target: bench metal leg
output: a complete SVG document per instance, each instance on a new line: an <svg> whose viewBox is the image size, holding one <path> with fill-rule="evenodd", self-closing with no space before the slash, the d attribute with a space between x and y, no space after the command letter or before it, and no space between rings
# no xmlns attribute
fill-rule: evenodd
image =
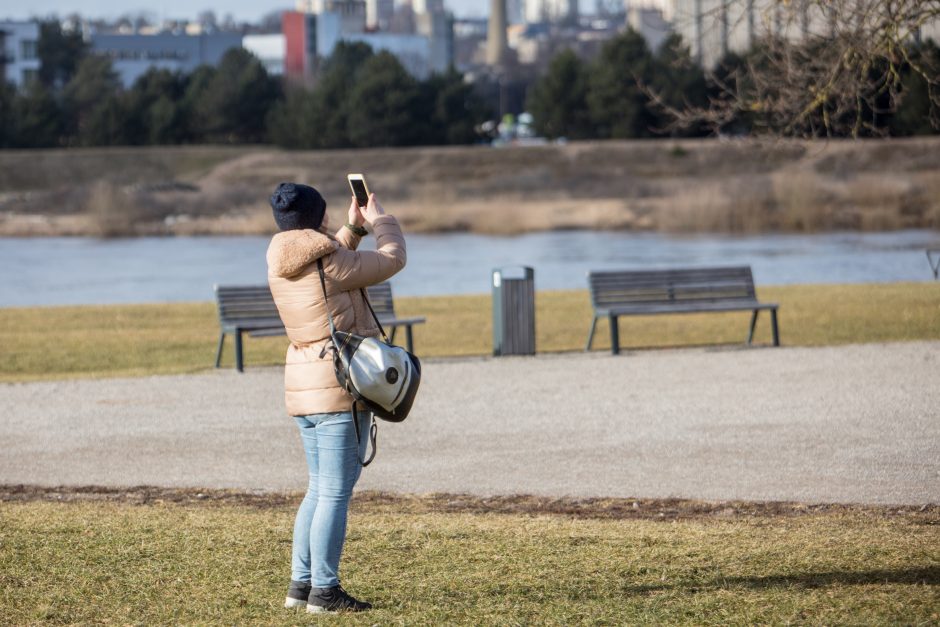
<svg viewBox="0 0 940 627"><path fill-rule="evenodd" d="M391 328L391 332L389 336L389 343L394 344L395 339L397 330L397 326Z"/></svg>
<svg viewBox="0 0 940 627"><path fill-rule="evenodd" d="M215 368L219 368L224 344L225 334L226 333L222 332L220 334L217 350L215 364Z"/></svg>
<svg viewBox="0 0 940 627"><path fill-rule="evenodd" d="M778 330L777 309L771 309L771 317L773 340L774 346L779 347L780 345L779 334Z"/></svg>
<svg viewBox="0 0 940 627"><path fill-rule="evenodd" d="M753 310L750 323L749 332L746 344L750 346L752 342L759 310Z"/></svg>
<svg viewBox="0 0 940 627"><path fill-rule="evenodd" d="M235 354L236 368L238 372L243 372L243 358L242 335L242 331L237 329L234 334L235 344Z"/></svg>
<svg viewBox="0 0 940 627"><path fill-rule="evenodd" d="M609 321L611 341L611 350L613 355L618 355L620 351L618 317L614 315L608 315Z"/></svg>
<svg viewBox="0 0 940 627"><path fill-rule="evenodd" d="M410 325L406 325L406 341L407 351L414 354L413 344L413 340L412 325L408 324Z"/></svg>
<svg viewBox="0 0 940 627"><path fill-rule="evenodd" d="M595 315L592 321L592 324L590 329L585 351L590 351L592 346L593 339L598 318L596 315Z"/></svg>

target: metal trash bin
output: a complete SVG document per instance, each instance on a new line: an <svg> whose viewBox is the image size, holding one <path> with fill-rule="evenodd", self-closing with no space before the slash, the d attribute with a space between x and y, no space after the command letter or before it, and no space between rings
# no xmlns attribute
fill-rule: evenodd
<svg viewBox="0 0 940 627"><path fill-rule="evenodd" d="M493 356L516 355L534 355L536 351L535 346L535 305L534 270L530 267L518 267L510 269L495 269L492 276L493 330ZM523 275L518 276L520 269Z"/></svg>

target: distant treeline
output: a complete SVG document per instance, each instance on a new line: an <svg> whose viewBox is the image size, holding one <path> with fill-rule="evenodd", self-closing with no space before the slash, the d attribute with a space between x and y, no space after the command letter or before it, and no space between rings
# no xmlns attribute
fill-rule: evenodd
<svg viewBox="0 0 940 627"><path fill-rule="evenodd" d="M187 74L152 68L125 90L107 58L90 54L79 36L62 32L55 22L42 23L39 52L42 67L39 78L17 93L11 86L0 85L0 148L218 143L232 144L273 142L291 148L319 148L472 143L476 138L473 127L486 119L487 113L480 99L458 73L452 72L420 81L411 76L393 55L383 52L376 54L366 45L341 43L325 64L315 89L285 88L281 80L268 74L259 60L242 48L227 51L218 67L202 66Z"/></svg>
<svg viewBox="0 0 940 627"><path fill-rule="evenodd" d="M394 56L359 43L340 43L324 65L314 88L285 87L281 80L269 75L259 60L243 49L230 49L217 67L201 66L188 75L153 68L125 90L107 58L90 54L80 35L63 32L55 21L41 23L38 51L41 63L39 78L20 91L0 84L0 148L225 143L274 143L289 149L464 144L480 140L475 128L495 114L478 90L455 71L420 80L411 76ZM673 36L653 55L641 35L629 30L605 43L596 59L585 61L570 51L561 52L551 62L545 74L530 84L527 106L534 117L536 130L545 136L575 139L705 135L716 130L702 123L675 127L667 110L707 107L717 88L691 60L679 36ZM927 123L929 92L913 72L900 110L880 117L883 128L896 136L936 132ZM760 121L747 111L720 129L743 134ZM747 58L729 57L722 68L745 67ZM935 45L926 44L913 53L940 56Z"/></svg>
<svg viewBox="0 0 940 627"><path fill-rule="evenodd" d="M544 74L531 89L527 105L534 118L537 132L549 137L566 137L572 139L594 139L668 136L697 136L718 133L748 135L757 127L784 136L794 131L774 127L768 116L761 114L760 102L751 102L749 107L736 110L714 103L731 100L727 93L749 92L750 70L766 62L768 52L759 44L743 56L730 52L708 76L692 59L688 48L677 34L670 35L655 54L650 51L644 38L633 30L606 41L595 59L585 61L569 50L555 56ZM878 111L866 111L864 117L875 121L859 134L905 136L934 134L939 131L930 124L931 99L929 86L923 76L912 70L910 62L920 62L923 67L940 68L940 49L929 40L906 51L908 62L899 64L902 80L900 106L891 112L886 92L878 101L884 101ZM820 122L814 126L823 132L827 125ZM720 109L722 117L713 115ZM874 67L871 75L878 76Z"/></svg>

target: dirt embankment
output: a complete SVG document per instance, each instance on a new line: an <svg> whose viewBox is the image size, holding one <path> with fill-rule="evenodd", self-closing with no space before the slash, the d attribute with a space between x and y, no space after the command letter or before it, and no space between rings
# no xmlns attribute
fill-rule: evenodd
<svg viewBox="0 0 940 627"><path fill-rule="evenodd" d="M290 152L260 147L174 147L0 152L0 235L140 235L269 234L275 229L266 198L277 182L291 180L313 184L325 194L335 221L341 223L348 200L345 173L364 171L372 188L411 232L465 231L496 234L562 229L605 229L745 233L773 231L884 230L903 228L940 228L940 137L899 140L776 142L700 140L671 141L593 142L518 148L462 147Z"/></svg>
<svg viewBox="0 0 940 627"><path fill-rule="evenodd" d="M918 506L905 505L895 506L803 503L786 501L713 501L682 499L557 498L528 495L479 496L441 493L415 495L370 491L356 492L352 505L356 513L452 513L560 516L580 519L641 520L673 521L682 520L759 518L862 514L875 518L903 517L928 526L940 524L940 506L933 504ZM185 506L241 506L265 509L295 507L303 493L268 492L143 486L112 488L99 486L55 487L28 485L0 485L0 502L29 502L40 501L66 503L94 501L138 505L165 504L170 503Z"/></svg>

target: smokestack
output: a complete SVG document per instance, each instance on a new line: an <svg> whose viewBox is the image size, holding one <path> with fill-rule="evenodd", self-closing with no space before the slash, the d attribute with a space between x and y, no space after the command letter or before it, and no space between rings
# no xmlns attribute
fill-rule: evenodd
<svg viewBox="0 0 940 627"><path fill-rule="evenodd" d="M486 61L489 66L501 66L505 64L508 46L507 39L507 17L506 0L490 0L490 12L488 26L487 50Z"/></svg>
<svg viewBox="0 0 940 627"><path fill-rule="evenodd" d="M575 26L578 24L579 18L579 6L578 0L567 0L567 9L566 20L570 25Z"/></svg>

